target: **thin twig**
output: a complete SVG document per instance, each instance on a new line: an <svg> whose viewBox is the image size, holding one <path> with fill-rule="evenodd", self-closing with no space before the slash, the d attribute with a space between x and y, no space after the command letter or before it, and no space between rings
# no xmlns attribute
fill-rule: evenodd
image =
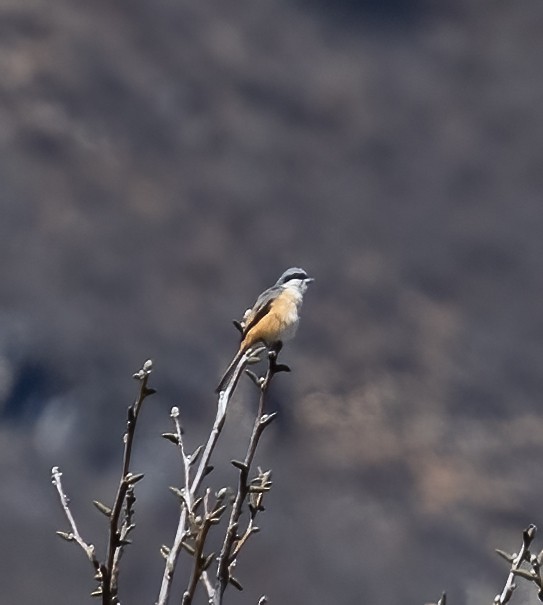
<svg viewBox="0 0 543 605"><path fill-rule="evenodd" d="M502 551L498 550L498 554L510 562L511 564L510 572L502 592L494 597L494 605L504 605L509 602L516 587L515 580L515 576L520 575L522 563L530 560L530 556L529 547L535 536L537 529L535 525L531 524L523 532L523 538L522 545L518 554L508 555Z"/></svg>
<svg viewBox="0 0 543 605"><path fill-rule="evenodd" d="M238 487L235 500L231 512L228 526L218 561L217 575L212 605L220 605L227 586L231 582L239 588L239 583L230 573L235 566L239 548L235 548L236 542L245 542L248 536L238 536L239 521L244 503L251 489L248 480L249 473L260 438L265 428L275 415L265 415L264 412L266 395L272 378L277 371L281 371L285 367L276 365L276 355L273 351L269 355L270 362L265 377L258 382L260 389L260 394L258 410L247 451L243 462L233 461L234 466L239 469Z"/></svg>
<svg viewBox="0 0 543 605"><path fill-rule="evenodd" d="M212 524L212 517L209 513L208 502L210 490L208 489L204 498L204 504L205 508L204 517L200 524L198 532L195 539L195 551L193 557L193 567L188 586L183 596L182 605L190 605L194 596L195 591L202 574L205 571L204 566L207 558L203 556L203 551L208 532Z"/></svg>
<svg viewBox="0 0 543 605"><path fill-rule="evenodd" d="M62 506L72 529L72 533L57 532L60 536L69 541L75 541L85 552L92 564L95 571L95 577L100 583L98 588L90 596L101 596L103 605L116 605L118 601L118 585L119 565L124 546L129 543L128 535L134 527L133 518L133 506L135 501L134 486L144 475L135 475L129 472L133 440L138 416L144 399L156 391L147 387L148 378L152 370L152 363L149 359L144 364L141 370L134 375L141 383L139 395L134 403L128 409L127 429L124 438L124 446L122 474L112 509L98 501L93 501L96 508L109 519L109 528L105 562L101 562L96 558L94 546L86 543L81 537L78 531L72 514L69 508L69 501L63 490L61 482L61 474L57 467L52 468L52 481L56 488L60 498ZM124 516L121 524L121 516L124 506Z"/></svg>
<svg viewBox="0 0 543 605"><path fill-rule="evenodd" d="M194 542L193 567L188 586L183 595L182 605L191 605L198 582L202 579L208 593L210 584L205 569L208 558L203 556L203 550L209 529L214 522L217 508L211 513L209 507L210 490L208 489L203 499L204 507L204 517L202 521L195 517L195 510L197 503L195 496L189 488L191 484L190 475L191 466L195 463L203 446L199 447L192 455L188 455L185 449L179 411L178 407L173 407L170 414L176 428L175 437L183 462L184 476L184 489L178 493L182 495L182 506L186 512L192 525L199 528L194 537ZM187 534L192 533L187 530Z"/></svg>
<svg viewBox="0 0 543 605"><path fill-rule="evenodd" d="M531 573L531 579L538 588L538 593L537 595L540 602L543 602L543 578L541 574L541 569L543 561L543 551L540 551L538 555L533 555L530 557Z"/></svg>
<svg viewBox="0 0 543 605"><path fill-rule="evenodd" d="M255 520L258 513L263 510L262 502L264 494L270 490L272 485L271 476L271 471L263 471L259 468L259 473L257 477L251 481L249 488L249 499L250 519L244 532L236 541L235 546L231 555L231 560L235 560L237 556L248 540L253 534L258 532L259 528L255 524Z"/></svg>
<svg viewBox="0 0 543 605"><path fill-rule="evenodd" d="M209 462L225 422L227 408L238 381L244 369L252 357L259 354L263 349L263 347L255 351L249 351L242 356L231 377L225 389L219 393L216 417L210 434L200 459L200 462L190 486L186 485L186 493L194 498L204 477L209 471ZM167 551L165 566L159 594L156 605L166 605L169 599L173 577L178 558L187 535L187 507L181 504L180 515L172 547Z"/></svg>
<svg viewBox="0 0 543 605"><path fill-rule="evenodd" d="M81 536L77 527L75 520L69 507L69 499L63 488L61 479L62 475L58 467L52 467L52 482L58 493L61 504L71 529L71 533L61 532L56 532L59 536L68 541L73 541L78 544L85 553L92 565L95 572L99 574L100 568L100 564L95 554L95 548L92 544L88 544Z"/></svg>
<svg viewBox="0 0 543 605"><path fill-rule="evenodd" d="M212 599L214 592L214 588L210 580L209 581L209 576L206 570L204 570L201 575L200 579L203 584L208 596L208 603Z"/></svg>
<svg viewBox="0 0 543 605"><path fill-rule="evenodd" d="M183 437L183 432L179 417L179 410L177 407L173 407L171 411L170 415L174 422L176 429L176 434L178 446L182 457L184 472L185 500L188 511L192 513L193 498L189 489L187 489L190 484L190 477L191 457L188 456L185 451Z"/></svg>
<svg viewBox="0 0 543 605"><path fill-rule="evenodd" d="M134 403L128 408L126 430L123 439L124 444L122 472L115 499L110 515L109 532L106 555L106 563L102 567L102 599L103 605L113 605L118 602L118 588L119 564L126 541L126 535L132 528L132 510L133 498L128 496L133 494L132 486L144 476L130 473L130 467L132 448L137 421L143 402L147 396L151 395L156 391L147 387L148 380L152 370L152 363L149 359L133 377L140 381L140 391ZM119 529L121 511L126 503L126 509L124 527Z"/></svg>

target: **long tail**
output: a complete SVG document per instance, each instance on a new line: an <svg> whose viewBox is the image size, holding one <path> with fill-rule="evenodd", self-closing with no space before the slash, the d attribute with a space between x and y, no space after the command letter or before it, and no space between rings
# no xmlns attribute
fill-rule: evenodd
<svg viewBox="0 0 543 605"><path fill-rule="evenodd" d="M237 366L242 357L247 349L241 346L239 350L225 371L215 391L217 393L218 393L224 390L228 382L233 371Z"/></svg>

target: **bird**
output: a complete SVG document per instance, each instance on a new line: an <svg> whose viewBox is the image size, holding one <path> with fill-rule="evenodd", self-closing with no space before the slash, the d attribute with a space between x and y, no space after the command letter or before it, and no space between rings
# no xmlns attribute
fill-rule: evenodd
<svg viewBox="0 0 543 605"><path fill-rule="evenodd" d="M278 353L284 343L294 337L299 323L299 311L303 301L303 297L310 283L314 281L303 269L296 267L291 267L282 274L274 285L262 292L252 307L245 312L242 320L234 323L241 333L241 341L238 351L224 373L216 390L216 394L224 390L232 373L245 353L258 344L263 344L271 351Z"/></svg>

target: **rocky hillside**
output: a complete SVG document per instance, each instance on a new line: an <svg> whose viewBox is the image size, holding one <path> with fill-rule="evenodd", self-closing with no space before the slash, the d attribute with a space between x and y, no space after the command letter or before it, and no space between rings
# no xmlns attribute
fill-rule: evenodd
<svg viewBox="0 0 543 605"><path fill-rule="evenodd" d="M53 536L64 521L48 480L50 466L60 464L84 531L97 542L103 528L89 500L112 498L126 406L135 394L130 376L148 356L155 360L154 386L160 391L142 422L135 462L147 475L140 489L136 543L126 558L124 602L154 603L161 573L159 545L172 539L176 510L166 486L180 481L175 455L157 436L168 428L169 407L179 404L196 446L213 416L213 389L237 342L231 323L288 265L300 265L317 278L306 300L299 336L282 354L294 373L277 378L272 401L282 420L268 433L260 464L273 467L276 484L250 554L237 572L247 588L235 602L253 604L263 592L275 603L423 604L447 589L454 605L490 602L505 580L506 566L492 553L495 546L514 551L526 524L542 522L543 417L541 411L543 347L543 219L541 159L543 155L542 4L537 1L430 1L187 0L4 0L0 8L0 254L3 261L0 294L1 531L5 561L0 574L5 603L82 603L92 586L84 557ZM225 447L234 453L253 401L244 390L233 412ZM221 480L234 482L225 454Z"/></svg>

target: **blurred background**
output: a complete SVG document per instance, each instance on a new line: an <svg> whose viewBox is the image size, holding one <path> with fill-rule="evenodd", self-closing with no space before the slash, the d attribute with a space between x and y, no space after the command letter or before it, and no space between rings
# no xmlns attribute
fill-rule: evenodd
<svg viewBox="0 0 543 605"><path fill-rule="evenodd" d="M538 0L402 0L92 0L2 0L0 8L0 252L2 260L0 319L0 528L4 560L0 574L4 603L91 603L92 571L82 552L53 534L67 527L48 475L59 464L82 534L102 552L106 525L90 500L112 501L118 479L126 408L138 390L131 376L148 357L155 361L151 383L159 393L146 403L136 439L134 471L147 473L138 487L136 543L125 554L121 593L124 604L154 603L163 569L158 547L173 540L178 504L167 488L182 481L177 451L158 436L170 429L169 408L179 405L191 449L205 439L215 414L214 386L238 344L232 323L287 266L300 265L317 279L307 294L299 336L281 355L294 371L277 377L269 405L281 415L264 436L257 463L274 471L275 484L255 536L236 570L245 592L228 592L227 603L255 604L264 592L272 603L363 603L385 605L434 602L445 589L454 605L489 603L505 582L507 567L492 549L516 550L524 527L543 520L543 418L541 411L543 344L543 169L543 4ZM237 481L228 458L241 456L256 402L251 385L243 385L230 412L211 485L217 488ZM521 586L517 602L535 603L535 594Z"/></svg>

